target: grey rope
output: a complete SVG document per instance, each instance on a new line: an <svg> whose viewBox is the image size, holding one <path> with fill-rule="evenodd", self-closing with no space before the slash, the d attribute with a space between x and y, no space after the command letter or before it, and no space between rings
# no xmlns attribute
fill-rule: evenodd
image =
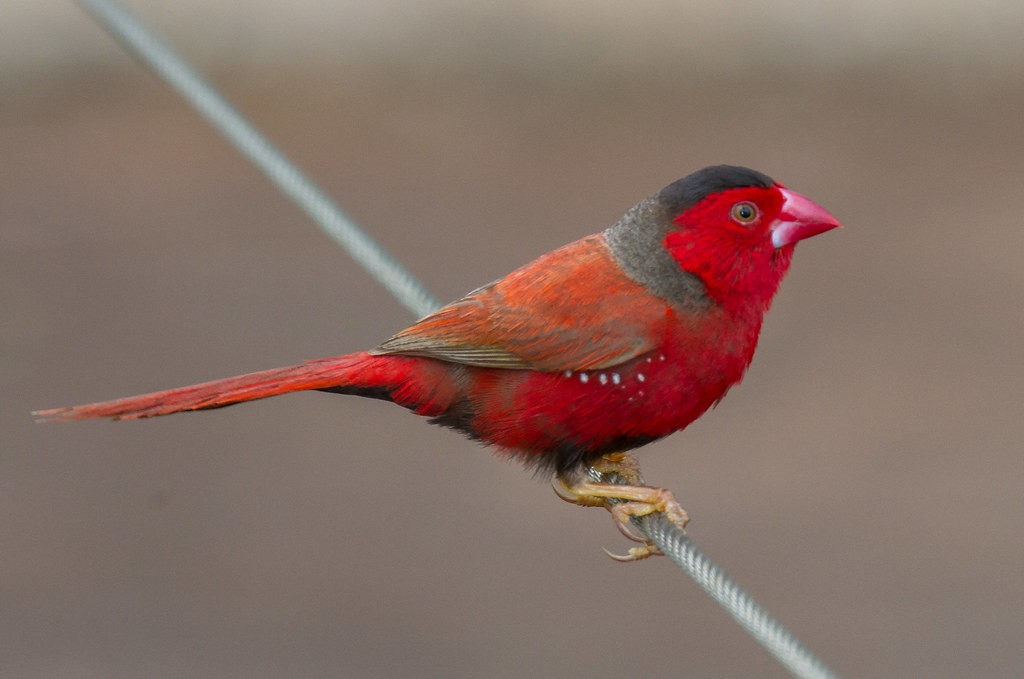
<svg viewBox="0 0 1024 679"><path fill-rule="evenodd" d="M441 306L412 275L368 236L332 201L279 152L192 69L114 0L78 0L101 25L181 94L307 214L406 307L419 317ZM637 521L638 527L668 556L795 676L810 679L829 679L836 676L789 632L695 546L684 531L672 524L662 514L652 514ZM593 479L607 481L601 475L591 470Z"/></svg>
<svg viewBox="0 0 1024 679"><path fill-rule="evenodd" d="M832 678L836 676L790 632L715 564L691 541L686 532L668 521L661 513L646 516L637 521L640 528L657 546L719 604L757 641L796 677Z"/></svg>
<svg viewBox="0 0 1024 679"><path fill-rule="evenodd" d="M311 217L318 226L345 248L354 259L418 318L439 307L440 303L396 260L386 252L349 217L320 189L281 153L192 68L118 3L104 0L80 0L80 4L108 31L183 96L218 130L225 136L286 195Z"/></svg>
<svg viewBox="0 0 1024 679"><path fill-rule="evenodd" d="M797 638L735 582L727 573L708 558L691 540L685 530L670 522L663 513L656 513L633 519L632 523L653 543L688 575L782 665L795 676L804 679L836 679L836 675ZM590 467L588 474L592 480L603 483L627 483L626 479L614 474L603 474ZM620 501L609 500L614 504Z"/></svg>

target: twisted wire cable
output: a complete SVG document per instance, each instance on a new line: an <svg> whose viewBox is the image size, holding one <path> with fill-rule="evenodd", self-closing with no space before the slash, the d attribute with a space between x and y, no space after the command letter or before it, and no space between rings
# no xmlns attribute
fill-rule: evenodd
<svg viewBox="0 0 1024 679"><path fill-rule="evenodd" d="M372 239L321 190L265 138L208 83L173 51L114 0L78 0L85 10L118 41L176 90L327 233L348 251L352 258L385 287L393 296L416 316L424 316L441 305L412 274ZM651 514L636 521L638 528L795 676L807 679L831 679L836 676L790 632L696 547L684 531L670 522L661 514ZM615 482L592 470L590 474L595 480Z"/></svg>
<svg viewBox="0 0 1024 679"><path fill-rule="evenodd" d="M286 195L311 217L318 226L341 245L351 256L401 303L419 318L439 307L440 303L404 267L369 236L311 180L300 171L237 111L200 75L118 3L105 0L80 0L80 4L116 39L178 92Z"/></svg>
<svg viewBox="0 0 1024 679"><path fill-rule="evenodd" d="M686 532L668 521L662 513L645 516L637 522L642 532L724 609L759 643L797 678L833 679L837 676L798 639L701 551L690 539Z"/></svg>

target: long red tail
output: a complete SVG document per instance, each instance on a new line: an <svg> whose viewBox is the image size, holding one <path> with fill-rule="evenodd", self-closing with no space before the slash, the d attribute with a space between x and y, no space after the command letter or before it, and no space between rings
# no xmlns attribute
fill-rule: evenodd
<svg viewBox="0 0 1024 679"><path fill-rule="evenodd" d="M381 374L379 358L362 352L310 361L302 364L218 380L180 388L98 403L36 411L33 415L46 422L75 420L95 418L138 419L186 411L216 408L301 390L328 390L382 397L381 390L387 388L387 375Z"/></svg>

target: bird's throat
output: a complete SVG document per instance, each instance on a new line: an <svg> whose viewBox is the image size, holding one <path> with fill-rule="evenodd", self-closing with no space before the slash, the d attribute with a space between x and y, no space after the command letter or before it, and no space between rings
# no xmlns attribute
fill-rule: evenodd
<svg viewBox="0 0 1024 679"><path fill-rule="evenodd" d="M741 244L721 241L729 236L712 231L697 233L686 231L675 231L665 237L665 249L680 268L696 277L703 285L707 295L715 304L733 313L745 314L750 313L762 314L767 311L776 292L789 267L793 252L793 245L777 250L759 243Z"/></svg>

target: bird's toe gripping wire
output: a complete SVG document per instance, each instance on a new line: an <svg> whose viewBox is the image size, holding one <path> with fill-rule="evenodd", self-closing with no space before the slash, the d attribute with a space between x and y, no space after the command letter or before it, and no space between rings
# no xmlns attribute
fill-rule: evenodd
<svg viewBox="0 0 1024 679"><path fill-rule="evenodd" d="M630 453L613 453L601 457L591 467L595 472L616 482L609 483L593 481L588 478L557 476L553 484L556 495L567 502L586 507L604 507L611 513L618 529L628 539L642 543L639 547L630 548L625 555L617 555L605 550L610 557L621 562L635 561L662 554L660 549L637 531L632 520L661 511L671 522L683 530L690 519L671 492L666 489L644 485L636 457Z"/></svg>

